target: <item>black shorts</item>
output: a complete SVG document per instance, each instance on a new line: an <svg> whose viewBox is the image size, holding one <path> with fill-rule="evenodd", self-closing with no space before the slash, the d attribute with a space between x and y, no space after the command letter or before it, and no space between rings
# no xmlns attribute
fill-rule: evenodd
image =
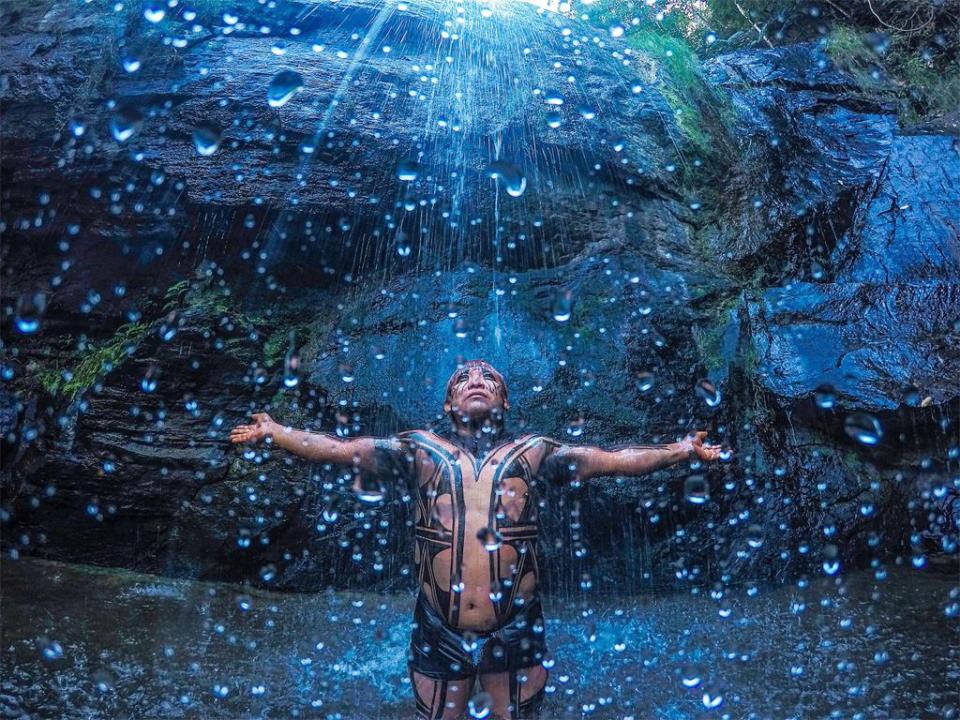
<svg viewBox="0 0 960 720"><path fill-rule="evenodd" d="M512 618L499 629L485 633L460 630L449 627L421 593L418 597L414 617L415 624L411 639L409 658L409 669L431 678L449 680L472 678L477 674L495 673L519 670L540 664L546 653L545 629L540 600L536 597L517 609Z"/></svg>

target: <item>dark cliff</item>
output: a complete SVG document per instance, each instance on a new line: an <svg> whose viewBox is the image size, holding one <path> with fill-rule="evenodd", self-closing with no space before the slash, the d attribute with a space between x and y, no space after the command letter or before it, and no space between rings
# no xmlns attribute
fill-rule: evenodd
<svg viewBox="0 0 960 720"><path fill-rule="evenodd" d="M241 579L295 589L335 585L405 586L412 554L401 505L358 506L335 471L226 443L227 430L257 409L295 426L354 434L386 433L437 421L443 383L459 356L485 356L507 375L515 408L510 422L579 443L668 442L695 427L735 449L734 460L702 471L711 501L693 505L684 499L685 466L642 480L601 480L551 496L546 530L547 580L554 589L578 588L584 572L624 590L702 579L749 580L820 571L823 562L914 556L916 564L956 548L960 333L960 156L953 136L899 134L892 107L863 93L812 44L721 54L683 80L657 53L624 49L574 20L524 7L491 19L469 9L458 26L451 7L421 2L386 22L372 3L353 1L334 5L238 4L235 20L201 4L190 19L179 8L157 22L100 4L11 3L3 22L3 272L2 500L4 551L210 579ZM693 128L676 103L680 82L696 82L716 110ZM301 362L295 385L283 368L289 351Z"/></svg>

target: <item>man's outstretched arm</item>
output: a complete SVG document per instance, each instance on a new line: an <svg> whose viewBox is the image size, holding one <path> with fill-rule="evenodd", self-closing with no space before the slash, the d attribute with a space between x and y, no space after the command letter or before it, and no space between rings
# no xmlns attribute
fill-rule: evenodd
<svg viewBox="0 0 960 720"><path fill-rule="evenodd" d="M367 437L344 439L324 433L318 433L293 429L276 422L266 413L252 413L253 424L236 426L230 431L229 439L233 443L257 442L269 438L273 445L313 462L326 463L352 467L369 472L377 471L377 449L393 441Z"/></svg>
<svg viewBox="0 0 960 720"><path fill-rule="evenodd" d="M720 458L721 447L703 444L707 432L699 431L687 435L681 442L659 445L634 445L612 450L589 446L561 446L556 452L560 460L568 463L574 476L581 480L599 476L641 476L668 467L682 461L698 459L707 463Z"/></svg>

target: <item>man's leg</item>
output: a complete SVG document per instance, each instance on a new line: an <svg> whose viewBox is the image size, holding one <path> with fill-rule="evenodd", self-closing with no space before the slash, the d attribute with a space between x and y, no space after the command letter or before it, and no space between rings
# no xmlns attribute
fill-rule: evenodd
<svg viewBox="0 0 960 720"><path fill-rule="evenodd" d="M467 703L471 694L473 678L448 680L431 678L412 670L412 679L416 700L416 714L417 720L458 720L466 711Z"/></svg>
<svg viewBox="0 0 960 720"><path fill-rule="evenodd" d="M539 717L539 712L548 675L548 671L541 664L519 670L479 675L482 689L491 695L494 704L493 716L507 720L534 720Z"/></svg>

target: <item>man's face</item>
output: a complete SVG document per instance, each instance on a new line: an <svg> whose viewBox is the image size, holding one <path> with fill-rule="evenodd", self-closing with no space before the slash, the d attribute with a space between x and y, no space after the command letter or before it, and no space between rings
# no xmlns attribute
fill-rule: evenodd
<svg viewBox="0 0 960 720"><path fill-rule="evenodd" d="M451 375L444 410L448 413L454 412L456 416L465 421L481 419L491 415L499 418L505 410L509 409L509 403L506 398L506 386L500 374L490 365L483 361L469 361Z"/></svg>

